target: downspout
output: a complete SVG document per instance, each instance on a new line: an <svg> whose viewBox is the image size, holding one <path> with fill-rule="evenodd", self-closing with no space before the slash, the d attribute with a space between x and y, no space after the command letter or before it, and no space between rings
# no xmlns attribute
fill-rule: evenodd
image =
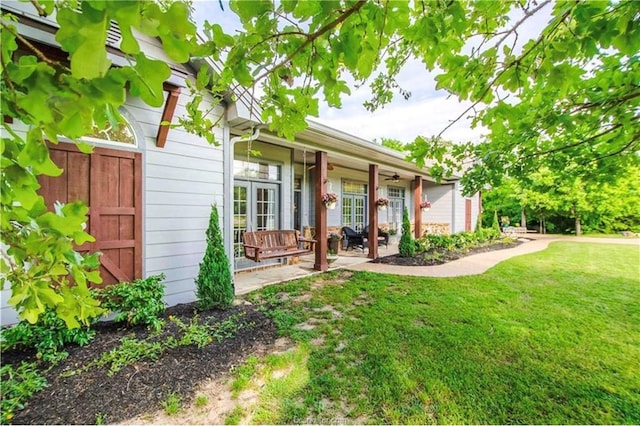
<svg viewBox="0 0 640 426"><path fill-rule="evenodd" d="M224 161L224 180L223 184L224 190L224 205L223 209L224 219L224 243L226 254L230 261L231 274L234 276L235 270L235 263L233 233L234 229L233 222L234 179L233 174L234 152L234 145L238 142L247 142L256 140L259 137L261 129L267 126L261 125L255 128L253 134L249 135L230 137L230 130L229 126L225 126L224 133L224 146L228 149L224 149L225 156Z"/></svg>

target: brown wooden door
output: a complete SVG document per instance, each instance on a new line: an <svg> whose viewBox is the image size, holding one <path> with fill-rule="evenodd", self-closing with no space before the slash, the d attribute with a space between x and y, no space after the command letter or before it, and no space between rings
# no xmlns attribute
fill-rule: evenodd
<svg viewBox="0 0 640 426"><path fill-rule="evenodd" d="M470 199L465 199L465 232L466 230L468 232L472 230L472 200Z"/></svg>
<svg viewBox="0 0 640 426"><path fill-rule="evenodd" d="M48 207L52 208L56 200L63 203L79 200L84 201L89 207L89 216L88 231L96 238L96 242L78 247L79 251L102 252L100 269L104 284L111 284L122 281L131 281L142 276L142 221L141 154L132 152L100 148L95 148L92 154L83 154L72 144L62 143L50 146L52 160L65 172L59 177L40 177L41 193Z"/></svg>

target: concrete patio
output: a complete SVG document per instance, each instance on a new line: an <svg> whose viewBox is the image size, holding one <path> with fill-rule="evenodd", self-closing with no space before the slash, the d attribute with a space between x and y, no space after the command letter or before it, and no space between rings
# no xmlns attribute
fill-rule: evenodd
<svg viewBox="0 0 640 426"><path fill-rule="evenodd" d="M269 285L284 282L317 274L322 272L313 269L314 261L314 254L313 254L298 257L298 263L283 266L277 265L251 270L237 272L234 277L235 281L235 295L242 295ZM359 264L366 263L370 260L367 256L367 250L351 249L347 251L340 250L338 258L336 261L329 265L329 271L338 269L351 268ZM381 257L398 253L398 244L389 243L388 247L383 246L379 247L378 252Z"/></svg>

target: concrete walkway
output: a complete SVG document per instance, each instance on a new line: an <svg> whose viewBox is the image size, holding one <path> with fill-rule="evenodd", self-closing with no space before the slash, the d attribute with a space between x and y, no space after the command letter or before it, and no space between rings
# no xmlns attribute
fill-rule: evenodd
<svg viewBox="0 0 640 426"><path fill-rule="evenodd" d="M473 255L441 265L420 267L416 266L400 266L384 264L371 263L364 252L353 250L346 252L342 252L338 260L330 266L330 270L341 269L416 276L448 277L481 274L498 263L513 257L542 250L555 241L607 243L636 245L639 249L639 268L640 266L640 238L596 238L530 234L526 237L533 239L512 249L507 249ZM235 273L235 295L242 295L269 285L280 283L321 273L313 269L314 255L301 256L297 264ZM397 245L390 244L388 248L381 248L379 254L383 256L397 253Z"/></svg>
<svg viewBox="0 0 640 426"><path fill-rule="evenodd" d="M510 258L543 250L552 242L561 241L616 244L634 245L638 247L640 256L640 238L605 238L571 237L552 235L530 235L526 237L534 239L511 249L506 249L473 255L440 265L430 266L401 266L367 262L349 266L348 269L352 270L401 275L415 276L450 277L482 274L495 265Z"/></svg>

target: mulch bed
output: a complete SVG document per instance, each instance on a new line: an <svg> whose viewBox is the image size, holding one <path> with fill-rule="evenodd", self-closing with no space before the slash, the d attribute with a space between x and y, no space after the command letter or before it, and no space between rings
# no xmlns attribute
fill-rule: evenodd
<svg viewBox="0 0 640 426"><path fill-rule="evenodd" d="M253 305L232 307L228 309L198 312L200 322L223 321L234 315L243 326L230 338L210 344L200 349L192 345L167 349L157 361L140 361L124 368L112 376L108 376L108 367L101 368L94 366L83 372L69 377L62 377L61 373L79 369L119 345L122 337L133 337L141 339L149 336L150 331L144 327L126 328L114 323L101 323L96 326L98 333L88 346L68 348L69 356L45 374L48 386L33 396L22 411L15 412L14 424L95 424L99 415L110 424L161 408L161 404L171 392L180 395L183 401L188 401L196 387L206 379L220 377L235 366L241 364L250 354L263 350L274 343L278 335L274 323ZM195 311L194 304L184 304L167 309L166 316L173 315L188 324ZM2 353L2 363L18 364L22 360L34 361L33 353L13 351ZM177 326L168 320L158 340L174 336L177 340L181 336Z"/></svg>
<svg viewBox="0 0 640 426"><path fill-rule="evenodd" d="M521 238L511 243L498 243L486 246L474 248L466 252L458 251L432 250L422 254L417 255L413 257L403 257L397 254L382 257L372 260L372 263L377 263L407 266L430 266L439 265L468 256L481 253L511 248L529 240Z"/></svg>

